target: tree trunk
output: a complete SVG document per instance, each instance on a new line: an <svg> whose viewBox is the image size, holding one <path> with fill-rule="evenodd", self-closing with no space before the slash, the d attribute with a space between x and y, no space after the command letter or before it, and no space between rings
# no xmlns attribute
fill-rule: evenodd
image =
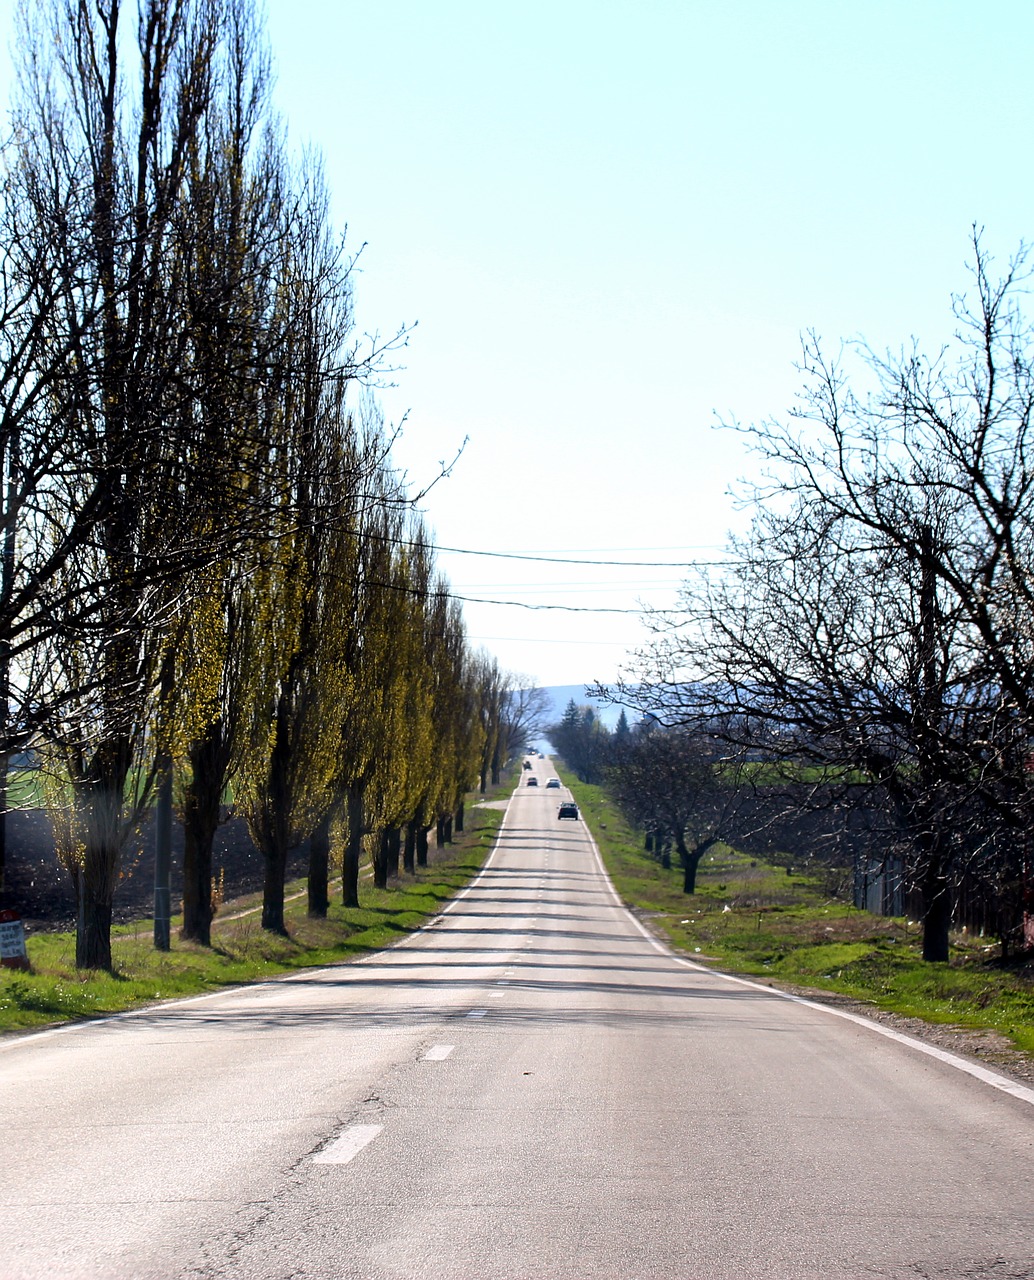
<svg viewBox="0 0 1034 1280"><path fill-rule="evenodd" d="M262 927L272 932L286 935L284 915L284 894L287 858L293 839L290 816L292 807L291 767L293 750L289 702L286 692L281 691L276 698L275 713L275 735L268 761L268 772L259 830L259 844L265 863L263 894Z"/></svg>
<svg viewBox="0 0 1034 1280"><path fill-rule="evenodd" d="M704 849L701 847L690 852L680 838L676 843L684 875L683 882L683 894L694 895L698 868Z"/></svg>
<svg viewBox="0 0 1034 1280"><path fill-rule="evenodd" d="M330 832L333 815L333 809L329 807L316 826L310 838L310 849L308 879L308 916L315 918L326 918L329 907Z"/></svg>
<svg viewBox="0 0 1034 1280"><path fill-rule="evenodd" d="M400 870L401 838L401 829L393 824L386 829L387 849L387 873L389 877L398 878Z"/></svg>
<svg viewBox="0 0 1034 1280"><path fill-rule="evenodd" d="M0 751L0 908L6 906L5 878L6 872L7 825L6 818L9 771L9 757L6 752Z"/></svg>
<svg viewBox="0 0 1034 1280"><path fill-rule="evenodd" d="M455 829L458 834L464 832L465 810L465 805L463 799L459 803L455 812Z"/></svg>
<svg viewBox="0 0 1034 1280"><path fill-rule="evenodd" d="M77 969L92 969L112 971L110 937L112 914L112 903L110 897L106 900L96 897L87 896L84 883L80 882L80 898L77 909L76 964Z"/></svg>
<svg viewBox="0 0 1034 1280"><path fill-rule="evenodd" d="M211 946L211 925L214 914L212 900L212 852L214 836L219 824L221 800L225 782L228 747L224 737L222 719L215 719L189 747L190 779L185 790L183 812L184 837L183 892L183 923L181 937Z"/></svg>
<svg viewBox="0 0 1034 1280"><path fill-rule="evenodd" d="M364 788L360 785L348 787L347 798L348 835L343 855L342 882L342 904L347 907L359 907L358 883L364 815Z"/></svg>
<svg viewBox="0 0 1034 1280"><path fill-rule="evenodd" d="M171 752L167 744L163 744L157 755L155 766L157 789L155 813L153 939L155 949L165 951L171 949L171 890L174 766ZM175 675L173 650L170 646L162 660L160 680L160 695L162 707L167 707L172 697Z"/></svg>
<svg viewBox="0 0 1034 1280"><path fill-rule="evenodd" d="M440 849L444 847L446 842L445 827L445 817L439 816L436 821L436 847Z"/></svg>
<svg viewBox="0 0 1034 1280"><path fill-rule="evenodd" d="M218 823L218 798L213 815L210 808L199 804L200 797L195 794L189 797L184 809L183 912L182 937L207 946L211 946L211 925L213 916L212 895L212 847Z"/></svg>
<svg viewBox="0 0 1034 1280"><path fill-rule="evenodd" d="M415 820L407 823L405 831L405 842L403 852L403 864L405 871L411 874L415 874L415 857L417 824Z"/></svg>
<svg viewBox="0 0 1034 1280"><path fill-rule="evenodd" d="M171 885L173 806L173 762L170 755L163 753L158 762L158 782L155 813L154 906L153 925L153 941L156 950L167 951L171 949Z"/></svg>
<svg viewBox="0 0 1034 1280"><path fill-rule="evenodd" d="M79 898L77 909L76 965L77 969L102 969L110 972L112 968L110 937L113 896L121 850L118 841L98 841L95 832L84 852L83 872L79 880Z"/></svg>
<svg viewBox="0 0 1034 1280"><path fill-rule="evenodd" d="M380 889L387 889L389 850L389 842L388 831L385 827L380 833L375 848L373 863L374 878L374 887Z"/></svg>
<svg viewBox="0 0 1034 1280"><path fill-rule="evenodd" d="M947 962L949 958L949 937L952 909L951 889L948 880L942 876L930 876L923 882L923 903L924 907L922 949L923 960L931 962Z"/></svg>
<svg viewBox="0 0 1034 1280"><path fill-rule="evenodd" d="M127 738L103 743L82 776L73 782L84 841L82 873L79 879L79 897L77 908L76 968L111 970L110 932L114 892L118 878L124 834L123 828L125 786L132 756L131 745Z"/></svg>
<svg viewBox="0 0 1034 1280"><path fill-rule="evenodd" d="M445 817L444 822L444 840L446 844L451 844L453 835L453 818L451 814Z"/></svg>
<svg viewBox="0 0 1034 1280"><path fill-rule="evenodd" d="M284 913L284 894L286 873L287 851L286 847L279 845L263 852L264 867L263 900L261 923L262 929L287 936Z"/></svg>
<svg viewBox="0 0 1034 1280"><path fill-rule="evenodd" d="M421 823L418 827L416 833L416 864L420 867L426 867L428 864L428 828Z"/></svg>
<svg viewBox="0 0 1034 1280"><path fill-rule="evenodd" d="M690 851L686 846L682 837L676 841L684 874L683 893L694 895L698 868L704 854L718 842L717 837L710 837L705 839Z"/></svg>

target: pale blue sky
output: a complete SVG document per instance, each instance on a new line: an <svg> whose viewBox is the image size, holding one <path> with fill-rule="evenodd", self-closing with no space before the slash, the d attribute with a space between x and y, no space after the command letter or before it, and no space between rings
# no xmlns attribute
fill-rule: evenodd
<svg viewBox="0 0 1034 1280"><path fill-rule="evenodd" d="M986 225L986 244L1003 258L1033 231L1031 160L1034 5L1013 0L711 0L553 0L549 2L267 0L268 29L279 71L277 98L294 142L321 148L337 211L354 247L366 242L356 293L360 324L386 332L418 320L395 388L382 396L389 418L410 411L398 457L422 480L469 435L465 457L426 504L442 546L618 559L681 560L710 555L735 517L724 491L749 465L737 439L712 431L715 412L748 420L784 411L793 396L799 332L814 327L830 342L860 334L879 347L917 337L932 348L951 332L950 292L965 289L970 223ZM467 605L468 630L509 668L550 684L613 677L624 651L645 637L635 618ZM669 604L678 572L535 565L442 554L442 562L459 594L532 602L635 608L636 598Z"/></svg>

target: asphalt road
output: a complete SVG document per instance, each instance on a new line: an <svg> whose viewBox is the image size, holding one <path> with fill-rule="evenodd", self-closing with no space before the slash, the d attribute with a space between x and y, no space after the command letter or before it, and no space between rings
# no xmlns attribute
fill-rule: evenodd
<svg viewBox="0 0 1034 1280"><path fill-rule="evenodd" d="M484 873L434 926L369 960L80 1027L0 1043L0 1277L196 1277L504 1280L727 1280L857 1277L969 1277L992 1280L1034 1277L1034 1092L980 1078L872 1027L669 956L617 903L583 824L556 820L557 791L521 786L510 803L499 844ZM553 768L538 760L534 771L544 783Z"/></svg>

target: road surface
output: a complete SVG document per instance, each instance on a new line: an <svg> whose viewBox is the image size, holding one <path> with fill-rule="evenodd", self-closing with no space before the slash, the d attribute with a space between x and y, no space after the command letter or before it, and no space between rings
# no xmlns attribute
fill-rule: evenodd
<svg viewBox="0 0 1034 1280"><path fill-rule="evenodd" d="M1034 1278L1034 1094L1017 1086L1012 1093L870 1027L673 958L619 906L582 823L557 820L550 761L536 761L537 789L521 784L509 805L500 841L483 874L436 924L370 960L0 1044L0 1277L241 1277L276 1280L492 1280L753 1280L846 1277Z"/></svg>

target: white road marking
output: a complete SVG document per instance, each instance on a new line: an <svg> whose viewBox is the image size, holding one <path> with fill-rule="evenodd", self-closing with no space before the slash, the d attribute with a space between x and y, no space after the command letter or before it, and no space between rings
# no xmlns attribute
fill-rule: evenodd
<svg viewBox="0 0 1034 1280"><path fill-rule="evenodd" d="M488 1010L482 1009L472 1010L467 1012L466 1017L469 1018L480 1018L486 1016Z"/></svg>
<svg viewBox="0 0 1034 1280"><path fill-rule="evenodd" d="M313 1157L313 1163L344 1164L350 1161L382 1132L383 1125L355 1125L347 1129L328 1147Z"/></svg>
<svg viewBox="0 0 1034 1280"><path fill-rule="evenodd" d="M452 1053L454 1046L452 1045L438 1044L433 1046L422 1056L422 1060L429 1061L441 1061L446 1059Z"/></svg>

